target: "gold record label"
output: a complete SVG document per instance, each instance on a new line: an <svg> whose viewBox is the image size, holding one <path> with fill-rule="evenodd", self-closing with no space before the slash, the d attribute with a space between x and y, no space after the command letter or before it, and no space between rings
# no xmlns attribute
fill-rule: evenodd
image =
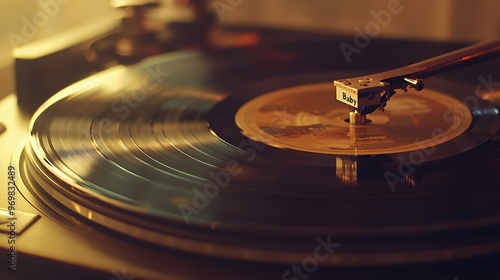
<svg viewBox="0 0 500 280"><path fill-rule="evenodd" d="M384 112L377 111L367 116L368 123L364 125L352 125L348 123L348 106L335 100L335 87L329 83L320 83L293 87L271 92L255 98L243 105L236 114L236 122L242 133L253 140L278 148L325 154L348 155L370 155L398 153L424 149L446 142L464 133L472 123L472 115L466 106L457 100L437 91L426 89L420 92L399 92L391 98Z"/></svg>

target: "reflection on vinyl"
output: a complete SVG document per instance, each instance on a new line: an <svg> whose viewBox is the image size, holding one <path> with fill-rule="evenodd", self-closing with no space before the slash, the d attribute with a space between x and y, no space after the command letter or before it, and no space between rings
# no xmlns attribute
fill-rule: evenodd
<svg viewBox="0 0 500 280"><path fill-rule="evenodd" d="M462 102L472 89L451 87L448 82L434 79L434 86L421 93L396 95L385 112L372 113L366 126L356 126L345 123L349 108L336 102L331 80L351 75L345 71L329 68L326 49L309 42L308 48L290 45L278 56L272 52L254 53L251 60L244 49L200 54L187 52L182 58L168 56L147 61L129 68L115 68L78 83L55 96L38 111L30 126L31 135L22 163L32 192L57 211L71 213L84 223L95 224L148 243L198 254L262 262L299 263L309 255L318 238L341 243L337 253L326 261L328 265L367 265L413 263L461 258L499 252L500 196L498 176L498 110L485 101L473 112ZM452 233L467 230L467 236Z"/></svg>

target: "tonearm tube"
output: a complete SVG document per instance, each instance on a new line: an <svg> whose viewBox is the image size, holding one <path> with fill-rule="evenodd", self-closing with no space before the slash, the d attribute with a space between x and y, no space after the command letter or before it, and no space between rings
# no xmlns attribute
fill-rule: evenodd
<svg viewBox="0 0 500 280"><path fill-rule="evenodd" d="M391 97L399 90L407 91L410 87L420 92L424 87L424 82L422 79L450 69L454 69L500 54L500 39L480 43L432 58L413 64L384 72L363 76L337 80L333 81L336 88L336 96L337 100L350 106L349 123L356 125L361 125L366 123L366 116L378 109L383 111Z"/></svg>

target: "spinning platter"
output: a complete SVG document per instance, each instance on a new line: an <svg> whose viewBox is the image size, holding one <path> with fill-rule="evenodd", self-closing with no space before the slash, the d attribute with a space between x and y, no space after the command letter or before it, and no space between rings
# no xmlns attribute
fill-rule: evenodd
<svg viewBox="0 0 500 280"><path fill-rule="evenodd" d="M293 264L301 264L319 248L315 264L326 269L314 275L326 280L332 270L368 267L378 269L395 266L432 265L500 254L500 190L498 150L500 125L498 106L474 96L476 86L457 82L460 72L426 79L426 88L420 92L399 93L393 96L385 109L368 115L366 125L349 124L349 106L336 101L333 80L370 73L372 69L342 66L340 54L330 52L331 42L315 41L204 52L184 52L155 57L129 67L116 67L76 83L53 96L32 117L27 145L15 157L24 183L19 190L42 214L75 231L89 228L100 236L103 245L112 239L152 251L151 255L210 260L206 263L233 262L249 271L264 264L266 268L258 272L262 279ZM145 269L178 276L175 270L164 272L161 265L152 264ZM381 65L381 59L374 58L363 65Z"/></svg>
<svg viewBox="0 0 500 280"><path fill-rule="evenodd" d="M81 82L55 96L36 113L31 125L31 137L25 153L27 173L36 193L45 201L56 200L60 206L91 222L155 244L196 253L252 261L297 263L306 257L317 236L335 236L335 240L342 240L342 250L324 262L333 265L363 265L408 263L466 257L500 250L500 242L478 243L458 237L451 241L444 233L462 230L473 231L479 238L493 233L487 227L496 227L500 221L498 180L493 177L498 162L494 154L497 148L498 110L484 103L480 109L485 115L475 116L459 100L461 92L450 94L432 89L423 92L396 96L387 111L370 115L370 123L363 126L351 125L345 121L349 109L333 99L331 83L318 83L341 75L333 72L318 72L328 66L320 63L296 69L291 73L277 69L273 81L246 75L247 67L257 67L251 74L267 67L252 62L266 60L269 54L247 60L239 51L227 54L214 65L207 63L219 54L190 54L181 59L157 58L130 68L115 69ZM406 158L418 150L417 162L406 162L410 169L403 175L398 158ZM412 187L394 194L389 191L396 178L406 178L399 184ZM289 63L310 59L300 52L296 52ZM481 168L466 159L472 156L477 159L484 157ZM469 193L468 203L478 207L462 208L464 195ZM347 168L351 178L339 177L339 170ZM416 246L412 241L418 236L427 246ZM426 211L419 210L422 200L426 201ZM460 164L443 164L452 159ZM151 86L144 84L149 74ZM153 78L164 79L162 83L155 82Z"/></svg>

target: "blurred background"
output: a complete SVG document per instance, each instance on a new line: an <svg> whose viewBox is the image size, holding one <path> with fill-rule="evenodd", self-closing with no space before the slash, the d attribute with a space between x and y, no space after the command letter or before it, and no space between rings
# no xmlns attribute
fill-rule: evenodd
<svg viewBox="0 0 500 280"><path fill-rule="evenodd" d="M321 0L209 0L207 5L218 12L217 24L226 25L263 26L316 31L351 36L355 35L354 27L363 28L374 19L373 13L388 9L388 5L396 5L401 12L392 15L387 25L381 28L379 37L442 41L473 42L500 36L500 0L459 1L447 0L373 0L369 1ZM112 21L118 21L117 11L110 7L110 0L0 0L0 98L15 91L14 87L13 70L11 51L15 47L48 37L59 32L105 19ZM177 5L188 0L162 0L162 5L154 13L154 17L164 20L189 18L191 11ZM29 29L27 22L36 23L35 28Z"/></svg>

